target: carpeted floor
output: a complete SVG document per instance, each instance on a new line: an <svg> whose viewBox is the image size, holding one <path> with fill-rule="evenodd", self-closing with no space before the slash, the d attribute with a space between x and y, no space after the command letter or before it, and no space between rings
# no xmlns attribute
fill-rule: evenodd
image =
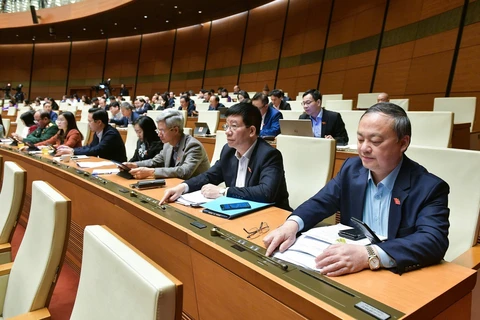
<svg viewBox="0 0 480 320"><path fill-rule="evenodd" d="M79 276L66 264L64 264L54 291L49 307L50 312L53 320L63 320L69 319L72 311L79 282ZM12 240L12 255L14 260L25 231L25 228L18 224Z"/></svg>

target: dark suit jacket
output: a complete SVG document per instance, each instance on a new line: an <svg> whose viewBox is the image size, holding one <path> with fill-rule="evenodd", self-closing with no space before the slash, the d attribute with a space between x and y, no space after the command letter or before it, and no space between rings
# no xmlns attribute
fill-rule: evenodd
<svg viewBox="0 0 480 320"><path fill-rule="evenodd" d="M111 123L114 123L122 127L127 127L129 123L129 119L133 125L140 115L137 112L133 111L132 112L130 118L124 117L123 117L119 120L112 118L108 121Z"/></svg>
<svg viewBox="0 0 480 320"><path fill-rule="evenodd" d="M263 127L260 132L260 136L262 137L267 136L276 136L281 133L280 132L280 125L279 120L284 118L283 117L282 113L273 107L268 107L267 111L265 115Z"/></svg>
<svg viewBox="0 0 480 320"><path fill-rule="evenodd" d="M291 110L291 108L290 104L283 100L282 99L279 107L279 110ZM269 108L270 106L274 107L272 102L270 102L269 104Z"/></svg>
<svg viewBox="0 0 480 320"><path fill-rule="evenodd" d="M441 179L431 174L423 167L404 155L403 162L392 191L392 199L390 206L388 233L388 240L378 245L396 261L397 265L396 272L401 273L437 263L443 258L449 244L448 239L449 218L448 200L449 186ZM364 168L359 157L354 157L346 160L337 176L327 183L325 187L295 210L291 215L297 215L302 218L305 224L305 230L312 228L315 224L338 211L341 211L341 223L353 226L349 219L353 217L362 220L369 169Z"/></svg>
<svg viewBox="0 0 480 320"><path fill-rule="evenodd" d="M322 122L322 130L321 134L323 139L326 135L330 135L340 144L348 144L349 138L347 132L345 128L345 125L341 117L340 113L323 109ZM305 113L300 115L299 119L309 119L310 121L310 116Z"/></svg>
<svg viewBox="0 0 480 320"><path fill-rule="evenodd" d="M163 144L161 140L157 140L150 143L147 147L145 154L140 154L139 151L142 143L141 139L137 141L137 146L135 152L133 156L129 161L130 162L134 162L146 160L151 159L163 150Z"/></svg>
<svg viewBox="0 0 480 320"><path fill-rule="evenodd" d="M74 154L77 155L98 156L98 157L119 162L123 162L127 161L125 145L121 137L119 131L109 125L107 125L103 131L102 139L100 142L95 132L93 132L94 137L92 141L89 145L74 149Z"/></svg>
<svg viewBox="0 0 480 320"><path fill-rule="evenodd" d="M238 161L235 155L236 149L229 147L226 143L221 152L220 159L208 171L184 182L189 186L189 192L197 191L204 185L210 183L216 185L224 182L228 188L227 196L236 198L249 200L266 203L275 203L276 206L287 210L291 210L288 200L288 195L284 173L283 160L281 153L259 137L257 143L251 155L248 166L245 183L245 187L240 188L235 186L238 167Z"/></svg>

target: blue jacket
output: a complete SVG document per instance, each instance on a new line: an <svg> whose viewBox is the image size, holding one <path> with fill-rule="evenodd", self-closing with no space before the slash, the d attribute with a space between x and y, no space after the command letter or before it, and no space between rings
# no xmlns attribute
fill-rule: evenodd
<svg viewBox="0 0 480 320"><path fill-rule="evenodd" d="M138 119L140 115L134 111L132 111L132 113L130 117L129 118L125 117L123 117L119 120L113 119L115 118L110 119L109 123L114 123L122 127L127 127L129 123L129 119L131 124L132 124Z"/></svg>
<svg viewBox="0 0 480 320"><path fill-rule="evenodd" d="M396 261L397 267L393 271L401 273L438 263L442 260L448 247L449 212L448 205L448 199L449 187L447 183L429 172L423 167L404 155L403 162L392 191L392 200L390 204L390 209L387 241L377 245ZM318 193L298 207L292 214L301 217L305 224L304 231L312 228L319 222L337 212L341 212L341 224L353 226L350 220L352 216L362 221L369 169L364 168L359 157L347 159L336 177L328 182Z"/></svg>
<svg viewBox="0 0 480 320"><path fill-rule="evenodd" d="M268 108L264 118L263 128L261 129L260 134L261 137L268 136L276 136L281 133L280 132L280 125L279 120L284 118L283 117L282 113L273 107L268 107Z"/></svg>
<svg viewBox="0 0 480 320"><path fill-rule="evenodd" d="M77 148L74 149L74 154L78 155L97 156L104 159L112 160L118 162L123 162L127 161L125 145L117 129L114 128L108 125L104 128L102 136L102 140L100 142L95 132L93 132L94 137L92 141L89 145Z"/></svg>

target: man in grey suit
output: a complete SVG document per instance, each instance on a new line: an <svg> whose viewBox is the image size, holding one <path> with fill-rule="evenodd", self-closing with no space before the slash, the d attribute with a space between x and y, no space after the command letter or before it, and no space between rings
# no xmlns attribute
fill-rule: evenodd
<svg viewBox="0 0 480 320"><path fill-rule="evenodd" d="M137 179L142 179L153 176L156 178L175 178L188 179L206 171L210 168L210 163L204 147L198 140L191 136L183 134L183 127L184 121L183 116L179 111L171 109L166 109L156 119L158 128L157 132L164 145L163 150L152 159L124 164L133 169L129 172Z"/></svg>

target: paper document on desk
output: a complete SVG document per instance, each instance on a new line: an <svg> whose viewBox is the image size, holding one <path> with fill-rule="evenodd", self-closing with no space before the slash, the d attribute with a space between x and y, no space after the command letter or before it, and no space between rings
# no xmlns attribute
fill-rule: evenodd
<svg viewBox="0 0 480 320"><path fill-rule="evenodd" d="M199 190L194 192L184 194L177 199L176 202L186 206L190 206L191 204L198 205L215 200L206 198L201 194L201 190Z"/></svg>
<svg viewBox="0 0 480 320"><path fill-rule="evenodd" d="M111 165L114 165L114 163L110 161L101 161L99 162L76 162L79 167L84 168L94 168Z"/></svg>
<svg viewBox="0 0 480 320"><path fill-rule="evenodd" d="M0 139L1 143L4 144L9 144L13 142L13 140L8 138L4 139Z"/></svg>
<svg viewBox="0 0 480 320"><path fill-rule="evenodd" d="M342 238L337 234L341 230L352 229L351 227L341 224L335 224L337 225L313 228L305 232L299 237L297 239L294 245L293 245L283 253L277 252L273 257L314 270L320 270L315 267L315 258L325 250L329 245L337 243L345 243L365 246L371 243L367 238L356 241ZM384 241L387 237L379 237Z"/></svg>
<svg viewBox="0 0 480 320"><path fill-rule="evenodd" d="M113 168L115 169L95 169L92 171L92 175L102 175L113 174L117 174L120 170L117 168Z"/></svg>
<svg viewBox="0 0 480 320"><path fill-rule="evenodd" d="M79 155L77 156L71 156L71 160L84 159L88 159L89 157L85 155ZM61 157L53 157L53 159L54 161L59 162L61 161Z"/></svg>

